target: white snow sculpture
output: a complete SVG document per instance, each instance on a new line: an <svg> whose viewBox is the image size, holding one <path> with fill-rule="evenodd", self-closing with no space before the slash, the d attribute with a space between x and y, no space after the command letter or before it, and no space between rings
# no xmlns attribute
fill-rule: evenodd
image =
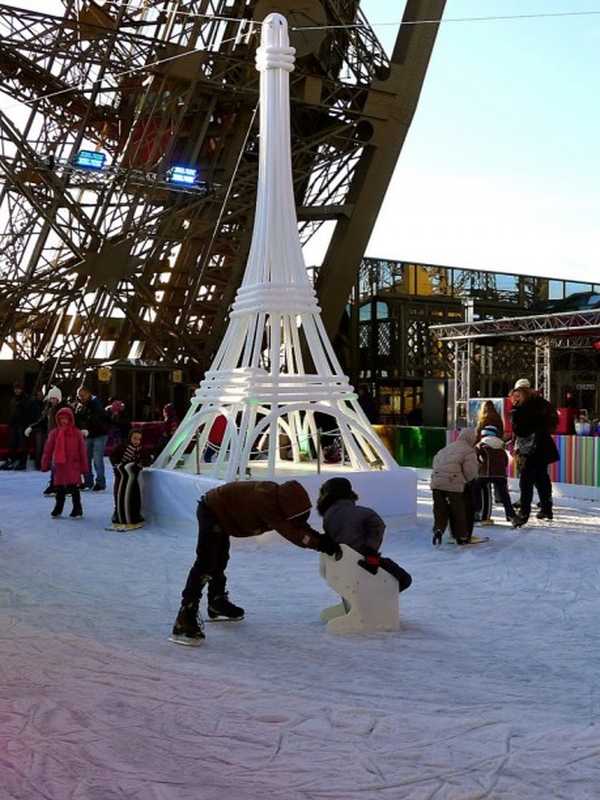
<svg viewBox="0 0 600 800"><path fill-rule="evenodd" d="M322 554L320 560L320 574L326 581L343 599L342 603L324 609L321 613L321 620L327 623L327 630L338 634L375 632L380 631L397 631L399 627L399 594L398 581L391 575L380 568L374 576L357 563L363 557L353 549L342 544L343 557L338 561L329 556Z"/></svg>
<svg viewBox="0 0 600 800"><path fill-rule="evenodd" d="M341 367L325 332L315 294L307 274L298 233L291 169L289 75L294 68L294 49L290 47L285 17L271 13L263 23L261 42L255 59L260 74L260 153L256 211L251 248L242 283L231 308L229 327L211 366L196 393L188 413L154 466L170 469L181 467L217 479L232 480L248 476L250 467L264 477L272 477L280 470L315 473L315 464L320 462L315 411L334 417L344 461L337 468L365 471L373 469L397 469L396 463L371 428ZM224 436L210 464L204 460L212 424L221 414L227 419Z"/></svg>

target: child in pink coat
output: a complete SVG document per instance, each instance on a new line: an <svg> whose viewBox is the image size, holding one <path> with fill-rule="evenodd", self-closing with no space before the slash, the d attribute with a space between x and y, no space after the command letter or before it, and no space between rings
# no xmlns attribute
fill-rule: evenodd
<svg viewBox="0 0 600 800"><path fill-rule="evenodd" d="M82 477L89 471L89 465L85 441L82 432L76 428L73 412L69 407L58 410L56 417L56 428L50 432L44 450L42 460L42 471L48 471L52 465L54 485L56 489L56 504L50 515L55 519L62 514L67 493L71 493L73 506L70 517L75 518L81 518L83 514L79 487Z"/></svg>

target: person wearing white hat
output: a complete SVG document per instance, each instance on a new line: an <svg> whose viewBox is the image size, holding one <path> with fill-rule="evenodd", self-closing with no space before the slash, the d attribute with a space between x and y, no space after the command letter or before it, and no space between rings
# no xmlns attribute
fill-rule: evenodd
<svg viewBox="0 0 600 800"><path fill-rule="evenodd" d="M48 391L45 397L45 405L40 417L25 430L25 436L28 437L33 433L38 432L42 434L45 442L50 432L56 428L56 413L67 405L62 400L62 393L59 387L52 386ZM43 493L46 497L55 494L53 482L53 476L51 471L49 483Z"/></svg>
<svg viewBox="0 0 600 800"><path fill-rule="evenodd" d="M531 389L531 385L530 381L526 378L522 378L517 380L513 388L513 391L519 389Z"/></svg>

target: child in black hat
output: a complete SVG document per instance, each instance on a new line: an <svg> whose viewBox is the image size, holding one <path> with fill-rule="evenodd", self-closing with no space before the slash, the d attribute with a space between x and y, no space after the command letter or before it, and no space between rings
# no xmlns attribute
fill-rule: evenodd
<svg viewBox="0 0 600 800"><path fill-rule="evenodd" d="M338 544L345 544L354 549L364 557L359 564L374 575L380 567L397 579L400 593L412 584L412 576L391 559L380 556L380 550L385 530L385 525L382 519L373 509L356 505L358 498L349 480L342 477L328 479L322 486L316 506L319 513L323 518L323 528L325 533Z"/></svg>

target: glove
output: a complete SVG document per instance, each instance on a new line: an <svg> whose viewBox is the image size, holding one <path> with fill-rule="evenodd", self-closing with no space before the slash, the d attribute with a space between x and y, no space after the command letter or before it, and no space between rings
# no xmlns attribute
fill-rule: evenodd
<svg viewBox="0 0 600 800"><path fill-rule="evenodd" d="M335 558L336 560L340 560L343 554L340 546L326 534L322 534L319 538L318 548L320 552Z"/></svg>
<svg viewBox="0 0 600 800"><path fill-rule="evenodd" d="M377 572L380 566L380 554L375 551L370 551L365 554L364 558L358 561L357 564L374 576Z"/></svg>
<svg viewBox="0 0 600 800"><path fill-rule="evenodd" d="M89 433L88 430L83 429L81 432L84 438L87 438Z"/></svg>
<svg viewBox="0 0 600 800"><path fill-rule="evenodd" d="M27 438L31 435L32 429L31 427L27 427L24 432L25 437L27 437Z"/></svg>

